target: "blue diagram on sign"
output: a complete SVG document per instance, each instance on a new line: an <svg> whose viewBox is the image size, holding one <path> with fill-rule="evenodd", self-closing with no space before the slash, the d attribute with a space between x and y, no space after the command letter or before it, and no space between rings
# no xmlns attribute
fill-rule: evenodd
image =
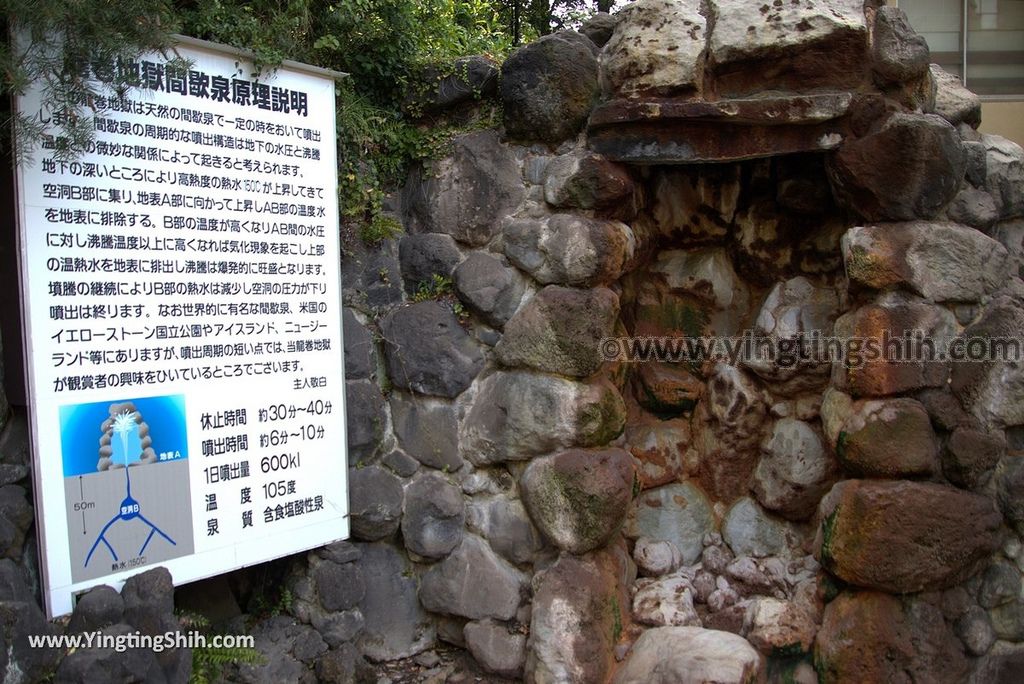
<svg viewBox="0 0 1024 684"><path fill-rule="evenodd" d="M143 554L155 535L159 535L172 545L177 543L167 534L142 514L141 504L131 496L131 466L133 462L139 462L139 457L144 451L142 445L143 439L140 435L142 424L138 412L126 409L114 416L111 428L113 435L110 446L112 450L110 458L113 465L122 465L125 473L125 497L121 502L118 511L102 528L89 550L83 566L87 568L93 554L101 543L106 546L114 561L118 561L118 555L106 536L108 531L118 522L126 522L137 519L149 527L150 531L137 555Z"/></svg>

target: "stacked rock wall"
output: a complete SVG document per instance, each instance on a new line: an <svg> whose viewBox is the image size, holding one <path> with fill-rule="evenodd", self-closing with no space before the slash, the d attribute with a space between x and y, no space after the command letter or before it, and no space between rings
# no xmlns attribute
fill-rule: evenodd
<svg viewBox="0 0 1024 684"><path fill-rule="evenodd" d="M927 47L898 10L856 0L767 3L642 0L573 32L557 33L518 50L500 67L504 128L461 135L443 160L414 173L392 208L409 233L394 244L353 249L346 283L349 404L354 533L365 555L355 562L365 585L359 646L373 660L409 657L439 640L466 647L486 671L533 682L822 681L993 681L1019 673L1024 659L1020 490L1024 376L1019 363L899 363L864 352L853 363L746 358L712 361L624 362L626 337L771 336L789 353L807 349L811 335L871 338L921 331L939 342L963 336L1020 336L1024 328L1021 227L1024 151L1006 139L978 134L978 99L929 62Z"/></svg>
<svg viewBox="0 0 1024 684"><path fill-rule="evenodd" d="M468 120L479 96L500 101L505 125L458 136L443 159L415 171L388 207L406 235L369 246L348 238L343 261L345 361L352 543L341 542L287 561L288 613L261 621L253 629L268 662L231 669L235 681L350 681L367 677L365 663L414 658L432 668L429 652L442 642L465 648L487 673L532 682L1010 682L1024 678L1024 372L1020 362L899 362L855 345L850 363L809 357L814 334L864 340L921 332L933 341L1000 337L1020 341L1024 328L1024 150L1010 141L978 133L979 100L930 62L927 47L898 10L862 0L638 0L618 13L522 47L501 66L470 57L416 111ZM23 416L7 423L0 439L0 586L7 645L27 632L173 628L166 572L145 573L121 594L100 588L83 598L68 626L46 626L28 588L36 583ZM771 337L784 356L629 361L626 338ZM186 679L185 650L157 657L81 651L60 661L56 681L97 681L146 672L155 682ZM57 667L61 653L6 649L10 681L32 681Z"/></svg>

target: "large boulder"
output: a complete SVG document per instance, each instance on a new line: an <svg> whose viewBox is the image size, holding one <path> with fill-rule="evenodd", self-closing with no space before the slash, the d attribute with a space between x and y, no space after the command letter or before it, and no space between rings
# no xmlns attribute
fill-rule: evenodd
<svg viewBox="0 0 1024 684"><path fill-rule="evenodd" d="M985 190L994 197L1000 210L1000 217L1005 219L1021 216L1024 212L1024 149L1017 143L997 135L983 135L982 141L986 149L986 173Z"/></svg>
<svg viewBox="0 0 1024 684"><path fill-rule="evenodd" d="M518 678L522 673L526 657L526 648L527 636L507 625L491 620L484 620L476 622L469 622L465 625L463 633L467 648L477 662L486 670L503 677Z"/></svg>
<svg viewBox="0 0 1024 684"><path fill-rule="evenodd" d="M349 483L350 495L349 510L352 535L358 539L373 541L392 535L398 528L401 516L403 497L402 481L387 470L375 465L365 467L358 467L349 470Z"/></svg>
<svg viewBox="0 0 1024 684"><path fill-rule="evenodd" d="M882 6L876 12L872 35L872 67L875 74L883 84L904 83L924 76L929 70L930 52L925 38L913 30L904 11L896 7Z"/></svg>
<svg viewBox="0 0 1024 684"><path fill-rule="evenodd" d="M953 586L971 574L979 562L998 547L1001 516L990 499L939 484L899 481L847 480L836 485L822 501L819 512L822 522L815 540L816 555L824 568L850 584L895 593L907 593L942 589Z"/></svg>
<svg viewBox="0 0 1024 684"><path fill-rule="evenodd" d="M966 163L959 136L953 126L938 116L894 113L879 128L859 138L847 142L829 159L828 170L836 196L852 209L870 221L926 219L933 217L953 199L965 174Z"/></svg>
<svg viewBox="0 0 1024 684"><path fill-rule="evenodd" d="M981 102L979 97L964 86L958 76L948 73L936 64L930 64L930 70L932 79L936 86L936 92L935 113L953 125L964 123L976 128L981 124Z"/></svg>
<svg viewBox="0 0 1024 684"><path fill-rule="evenodd" d="M433 165L429 172L425 170L412 174L405 190L405 205L409 208L408 229L411 233L424 232L444 233L472 246L480 246L489 242L499 228L501 219L513 213L525 196L525 189L517 162L511 150L501 143L497 131L489 130L459 136L452 141L452 153Z"/></svg>
<svg viewBox="0 0 1024 684"><path fill-rule="evenodd" d="M541 283L586 287L615 281L622 275L634 249L634 237L630 228L619 221L589 218L570 214L557 214L543 219L522 219L511 222L505 227L503 235L505 253L509 260Z"/></svg>
<svg viewBox="0 0 1024 684"><path fill-rule="evenodd" d="M377 453L383 434L385 410L384 398L378 386L369 379L347 381L345 385L346 436L350 461L354 463L367 463L373 461Z"/></svg>
<svg viewBox="0 0 1024 684"><path fill-rule="evenodd" d="M466 389L483 366L483 357L478 345L461 326L451 309L441 302L426 301L399 308L381 321L381 328L385 343L385 357L389 376L394 386L417 393L452 398Z"/></svg>
<svg viewBox="0 0 1024 684"><path fill-rule="evenodd" d="M527 302L505 326L504 335L495 347L495 355L499 362L508 367L524 367L574 377L587 377L598 370L603 360L599 343L613 332L619 313L619 297L606 287L583 290L552 285L543 289Z"/></svg>
<svg viewBox="0 0 1024 684"><path fill-rule="evenodd" d="M712 682L719 684L762 684L765 680L765 660L743 637L726 632L691 626L669 626L646 630L635 643L629 657L613 678L614 684L706 684Z"/></svg>
<svg viewBox="0 0 1024 684"><path fill-rule="evenodd" d="M986 338L992 342L982 344L983 358L953 363L951 387L965 408L985 426L991 429L1001 429L1024 424L1024 369L1019 361L1014 361L1012 356L1013 344L1018 342L1024 327L1024 304L1012 297L999 297L987 307L979 319L964 330L962 337L967 341ZM997 355L1001 352L1009 355L1007 359L990 358L989 354ZM973 344L967 344L966 351L971 352Z"/></svg>
<svg viewBox="0 0 1024 684"><path fill-rule="evenodd" d="M918 335L922 334L932 342L936 351L956 337L957 324L953 314L947 309L898 291L882 294L873 302L841 316L835 323L834 333L837 338L852 341L845 346L846 357L833 359L833 383L836 388L856 396L884 396L946 385L949 375L949 363L938 356L933 360L928 355L927 346L917 344ZM900 355L887 359L889 352Z"/></svg>
<svg viewBox="0 0 1024 684"><path fill-rule="evenodd" d="M498 67L488 56L474 55L456 59L447 69L429 66L421 72L418 82L425 85L417 92L410 93L403 104L403 110L414 116L436 114L463 104L494 96L497 92L499 71Z"/></svg>
<svg viewBox="0 0 1024 684"><path fill-rule="evenodd" d="M482 252L474 252L457 266L454 272L454 287L457 295L470 311L479 316L487 323L500 328L510 319L517 309L525 291L525 280L515 269L505 265L498 259Z"/></svg>
<svg viewBox="0 0 1024 684"><path fill-rule="evenodd" d="M624 553L608 550L581 557L565 554L535 578L525 677L527 682L543 683L568 682L605 682L614 666L613 651L628 619L629 609L624 590L628 572L625 567L628 561Z"/></svg>
<svg viewBox="0 0 1024 684"><path fill-rule="evenodd" d="M366 327L361 324L355 316L352 309L345 307L343 311L342 321L343 325L345 379L349 380L368 379L375 369L372 337Z"/></svg>
<svg viewBox="0 0 1024 684"><path fill-rule="evenodd" d="M600 155L588 152L575 152L570 154L557 157L548 166L544 186L545 200L554 207L562 208L606 211L615 215L622 213L630 216L635 188L634 180L624 166L606 160ZM626 212L616 211L626 206Z"/></svg>
<svg viewBox="0 0 1024 684"><path fill-rule="evenodd" d="M493 373L480 382L474 403L460 425L460 447L464 456L476 465L522 460L568 447L588 447L605 445L621 434L625 421L625 405L615 386L606 380L583 383L556 376L518 371Z"/></svg>
<svg viewBox="0 0 1024 684"><path fill-rule="evenodd" d="M440 278L449 278L462 257L455 241L451 236L438 233L404 235L399 242L399 256L402 276L406 292L411 295L415 294L420 288Z"/></svg>
<svg viewBox="0 0 1024 684"><path fill-rule="evenodd" d="M484 540L472 535L465 535L460 545L442 561L430 568L422 577L419 590L420 601L426 609L432 612L478 620L488 618L508 620L515 616L520 603L520 594L527 580L518 570L494 553Z"/></svg>
<svg viewBox="0 0 1024 684"><path fill-rule="evenodd" d="M391 393L390 404L395 435L402 450L427 467L453 472L459 470L464 464L458 449L457 423L454 406L447 401L395 391Z"/></svg>
<svg viewBox="0 0 1024 684"><path fill-rule="evenodd" d="M632 499L635 477L632 460L628 453L619 448L599 451L571 450L533 460L522 476L520 483L521 496L532 519L547 539L561 549L578 555L603 547L621 527Z"/></svg>
<svg viewBox="0 0 1024 684"><path fill-rule="evenodd" d="M772 358L746 358L742 364L773 385L774 392L788 394L820 387L827 379L831 366L814 356L815 351L811 338L815 333L825 338L830 335L839 310L838 296L834 289L823 287L817 287L801 275L775 285L764 300L755 322L755 333L777 340L778 354Z"/></svg>
<svg viewBox="0 0 1024 684"><path fill-rule="evenodd" d="M815 659L820 681L826 684L845 682L892 682L896 681L929 682L954 684L967 681L968 665L963 653L963 646L946 624L939 608L919 599L895 597L876 592L842 593L826 607L822 626L816 638Z"/></svg>
<svg viewBox="0 0 1024 684"><path fill-rule="evenodd" d="M1008 254L1002 244L977 230L951 223L915 222L851 228L843 237L842 248L847 275L855 283L876 289L901 286L933 301L975 302L1004 286L1008 273Z"/></svg>
<svg viewBox="0 0 1024 684"><path fill-rule="evenodd" d="M748 497L744 497L732 505L727 511L722 523L722 536L736 556L764 557L788 555L788 548L796 536L794 528L784 521L770 515L754 500Z"/></svg>
<svg viewBox="0 0 1024 684"><path fill-rule="evenodd" d="M465 510L461 489L437 473L426 473L416 478L405 490L401 528L406 549L417 556L429 559L437 559L445 556L458 546L462 539L465 519Z"/></svg>
<svg viewBox="0 0 1024 684"><path fill-rule="evenodd" d="M846 470L858 476L895 478L933 475L939 470L939 444L927 412L919 402L907 397L887 400L857 402L843 424L837 440L836 451Z"/></svg>
<svg viewBox="0 0 1024 684"><path fill-rule="evenodd" d="M504 120L507 133L515 139L556 143L575 136L579 132L598 96L598 69L595 45L586 37L572 30L545 36L518 49L502 64L500 88L504 109Z"/></svg>
<svg viewBox="0 0 1024 684"><path fill-rule="evenodd" d="M356 644L363 654L374 661L385 661L410 657L432 646L435 639L435 627L417 598L417 579L409 562L395 547L382 543L360 545L361 555L356 562L364 582L364 594L359 606L366 622Z"/></svg>
<svg viewBox="0 0 1024 684"><path fill-rule="evenodd" d="M639 0L628 5L617 14L619 22L601 55L601 69L602 89L606 98L664 97L678 96L695 90L700 84L702 72L700 61L705 48L707 21L700 11L702 5L696 0Z"/></svg>
<svg viewBox="0 0 1024 684"><path fill-rule="evenodd" d="M759 4L738 0L710 0L708 22L712 26L708 49L709 66L720 94L735 95L774 90L806 91L820 87L843 89L856 87L864 80L867 57L867 27L862 3L858 0L818 0L800 3Z"/></svg>
<svg viewBox="0 0 1024 684"><path fill-rule="evenodd" d="M511 563L518 565L530 563L544 546L544 539L533 523L522 502L510 496L499 496L490 498L474 497L467 506L466 519L467 527L487 540L492 549Z"/></svg>

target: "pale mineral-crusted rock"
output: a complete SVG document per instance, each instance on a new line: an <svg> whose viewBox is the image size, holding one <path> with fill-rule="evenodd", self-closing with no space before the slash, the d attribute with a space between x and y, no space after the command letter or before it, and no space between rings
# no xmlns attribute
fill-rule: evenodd
<svg viewBox="0 0 1024 684"><path fill-rule="evenodd" d="M640 490L644 490L677 481L686 469L690 453L691 434L689 422L683 419L663 420L645 415L640 418L627 421L625 436L626 448L634 458Z"/></svg>
<svg viewBox="0 0 1024 684"><path fill-rule="evenodd" d="M754 474L753 490L757 499L764 507L789 519L798 520L809 518L816 509L818 502L834 482L838 474L838 465L830 451L825 448L817 431L808 423L790 418L785 418L774 423L772 434L762 443L760 460Z"/></svg>
<svg viewBox="0 0 1024 684"><path fill-rule="evenodd" d="M711 682L726 684L758 684L765 681L764 661L759 653L742 637L722 631L683 626L685 627L661 627L645 631L634 645L630 655L613 680L614 684L704 684Z"/></svg>
<svg viewBox="0 0 1024 684"><path fill-rule="evenodd" d="M819 513L822 522L815 541L816 555L825 569L851 584L896 593L906 593L947 588L966 578L976 569L977 564L998 546L1001 518L991 499L939 484L898 481L846 480L837 484L823 500Z"/></svg>
<svg viewBox="0 0 1024 684"><path fill-rule="evenodd" d="M577 681L584 682L606 681L614 663L614 647L629 611L625 593L623 563L629 559L608 550L581 557L565 554L535 578L525 677L527 682L546 683Z"/></svg>
<svg viewBox="0 0 1024 684"><path fill-rule="evenodd" d="M503 336L495 347L495 356L506 367L522 367L574 377L587 377L598 370L603 360L599 343L612 334L619 314L619 297L607 288L596 288L584 290L550 285L531 298L506 324Z"/></svg>
<svg viewBox="0 0 1024 684"><path fill-rule="evenodd" d="M691 483L667 485L648 490L638 497L636 508L626 525L626 536L670 541L681 552L683 564L692 564L698 560L703 549L702 538L705 533L713 530L715 521L711 505L704 493Z"/></svg>
<svg viewBox="0 0 1024 684"><path fill-rule="evenodd" d="M999 242L973 229L950 223L909 222L851 228L844 236L842 246L847 275L854 282L877 290L900 285L932 301L976 302L1003 286L1007 276L1007 251Z"/></svg>
<svg viewBox="0 0 1024 684"><path fill-rule="evenodd" d="M700 59L705 47L706 21L700 10L700 3L695 0L640 0L627 6L617 14L619 21L608 43L601 54L601 71L602 89L606 98L650 96L676 96L694 90L700 84L701 72Z"/></svg>
<svg viewBox="0 0 1024 684"><path fill-rule="evenodd" d="M713 0L709 2L711 31L708 46L711 68L721 93L747 93L768 90L805 90L825 85L839 89L856 86L863 78L863 66L867 57L867 29L862 2L855 0L815 0L811 2L760 5L740 0Z"/></svg>
<svg viewBox="0 0 1024 684"><path fill-rule="evenodd" d="M669 540L655 540L642 537L636 540L633 553L633 558L636 563L640 574L649 577L659 577L674 572L682 563L682 557L677 547Z"/></svg>
<svg viewBox="0 0 1024 684"><path fill-rule="evenodd" d="M691 582L678 573L655 579L641 579L636 583L632 606L632 613L635 620L642 624L654 626L700 626L701 622L694 608L694 592Z"/></svg>
<svg viewBox="0 0 1024 684"><path fill-rule="evenodd" d="M736 502L727 512L722 524L722 534L725 541L736 555L758 557L781 555L788 555L789 537L793 536L793 530L789 524L766 513L757 502L746 496Z"/></svg>
<svg viewBox="0 0 1024 684"><path fill-rule="evenodd" d="M769 597L757 597L748 608L745 620L747 638L754 647L766 654L785 649L806 652L812 648L817 627L812 617L794 603Z"/></svg>
<svg viewBox="0 0 1024 684"><path fill-rule="evenodd" d="M755 333L779 340L779 352L786 352L786 358L762 359L744 359L744 365L762 378L772 383L775 391L789 393L820 387L829 375L829 365L810 356L810 342L803 339L816 333L823 337L829 336L839 311L838 295L832 288L817 287L804 277L800 276L775 285L766 298L755 321ZM802 360L805 353L809 361ZM789 344L789 352L783 345Z"/></svg>
<svg viewBox="0 0 1024 684"><path fill-rule="evenodd" d="M635 476L632 460L627 452L620 449L589 451L576 449L533 460L523 474L520 483L521 495L533 521L548 540L560 549L582 555L606 544L621 527L632 499Z"/></svg>

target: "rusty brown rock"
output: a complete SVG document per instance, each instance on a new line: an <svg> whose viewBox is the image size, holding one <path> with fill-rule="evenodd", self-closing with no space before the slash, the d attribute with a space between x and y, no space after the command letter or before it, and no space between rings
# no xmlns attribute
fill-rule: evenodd
<svg viewBox="0 0 1024 684"><path fill-rule="evenodd" d="M704 384L682 366L662 363L641 363L636 371L635 393L639 403L650 411L660 414L676 414L693 409L703 393Z"/></svg>
<svg viewBox="0 0 1024 684"><path fill-rule="evenodd" d="M910 334L912 341L917 330L932 339L937 350L944 340L952 340L956 333L956 320L948 310L900 292L888 292L871 303L841 317L835 322L834 335L841 339L852 340L847 362L833 361L833 383L838 389L856 396L885 396L932 387L945 386L949 375L949 363L934 361L907 362L885 359L888 344L894 353L906 349L902 339L905 333ZM868 346L875 345L874 353Z"/></svg>
<svg viewBox="0 0 1024 684"><path fill-rule="evenodd" d="M633 419L628 422L625 434L626 447L634 459L641 490L644 490L675 481L684 473L691 441L690 422L681 419L661 420L652 416L647 415Z"/></svg>
<svg viewBox="0 0 1024 684"><path fill-rule="evenodd" d="M925 219L933 217L954 198L965 173L966 161L959 137L954 127L938 116L895 113L879 129L844 144L829 161L829 174L836 197L850 208L871 221Z"/></svg>
<svg viewBox="0 0 1024 684"><path fill-rule="evenodd" d="M953 586L967 577L976 569L977 563L998 547L1001 516L990 499L943 485L903 481L847 480L836 485L823 500L819 509L821 524L815 539L815 554L825 569L850 584L895 593L937 590Z"/></svg>
<svg viewBox="0 0 1024 684"><path fill-rule="evenodd" d="M927 682L931 684L951 684L966 681L969 667L962 645L944 621L940 609L917 598L900 598L876 592L865 591L854 593L843 593L826 606L823 623L816 639L815 660L820 682L824 684L855 682Z"/></svg>

